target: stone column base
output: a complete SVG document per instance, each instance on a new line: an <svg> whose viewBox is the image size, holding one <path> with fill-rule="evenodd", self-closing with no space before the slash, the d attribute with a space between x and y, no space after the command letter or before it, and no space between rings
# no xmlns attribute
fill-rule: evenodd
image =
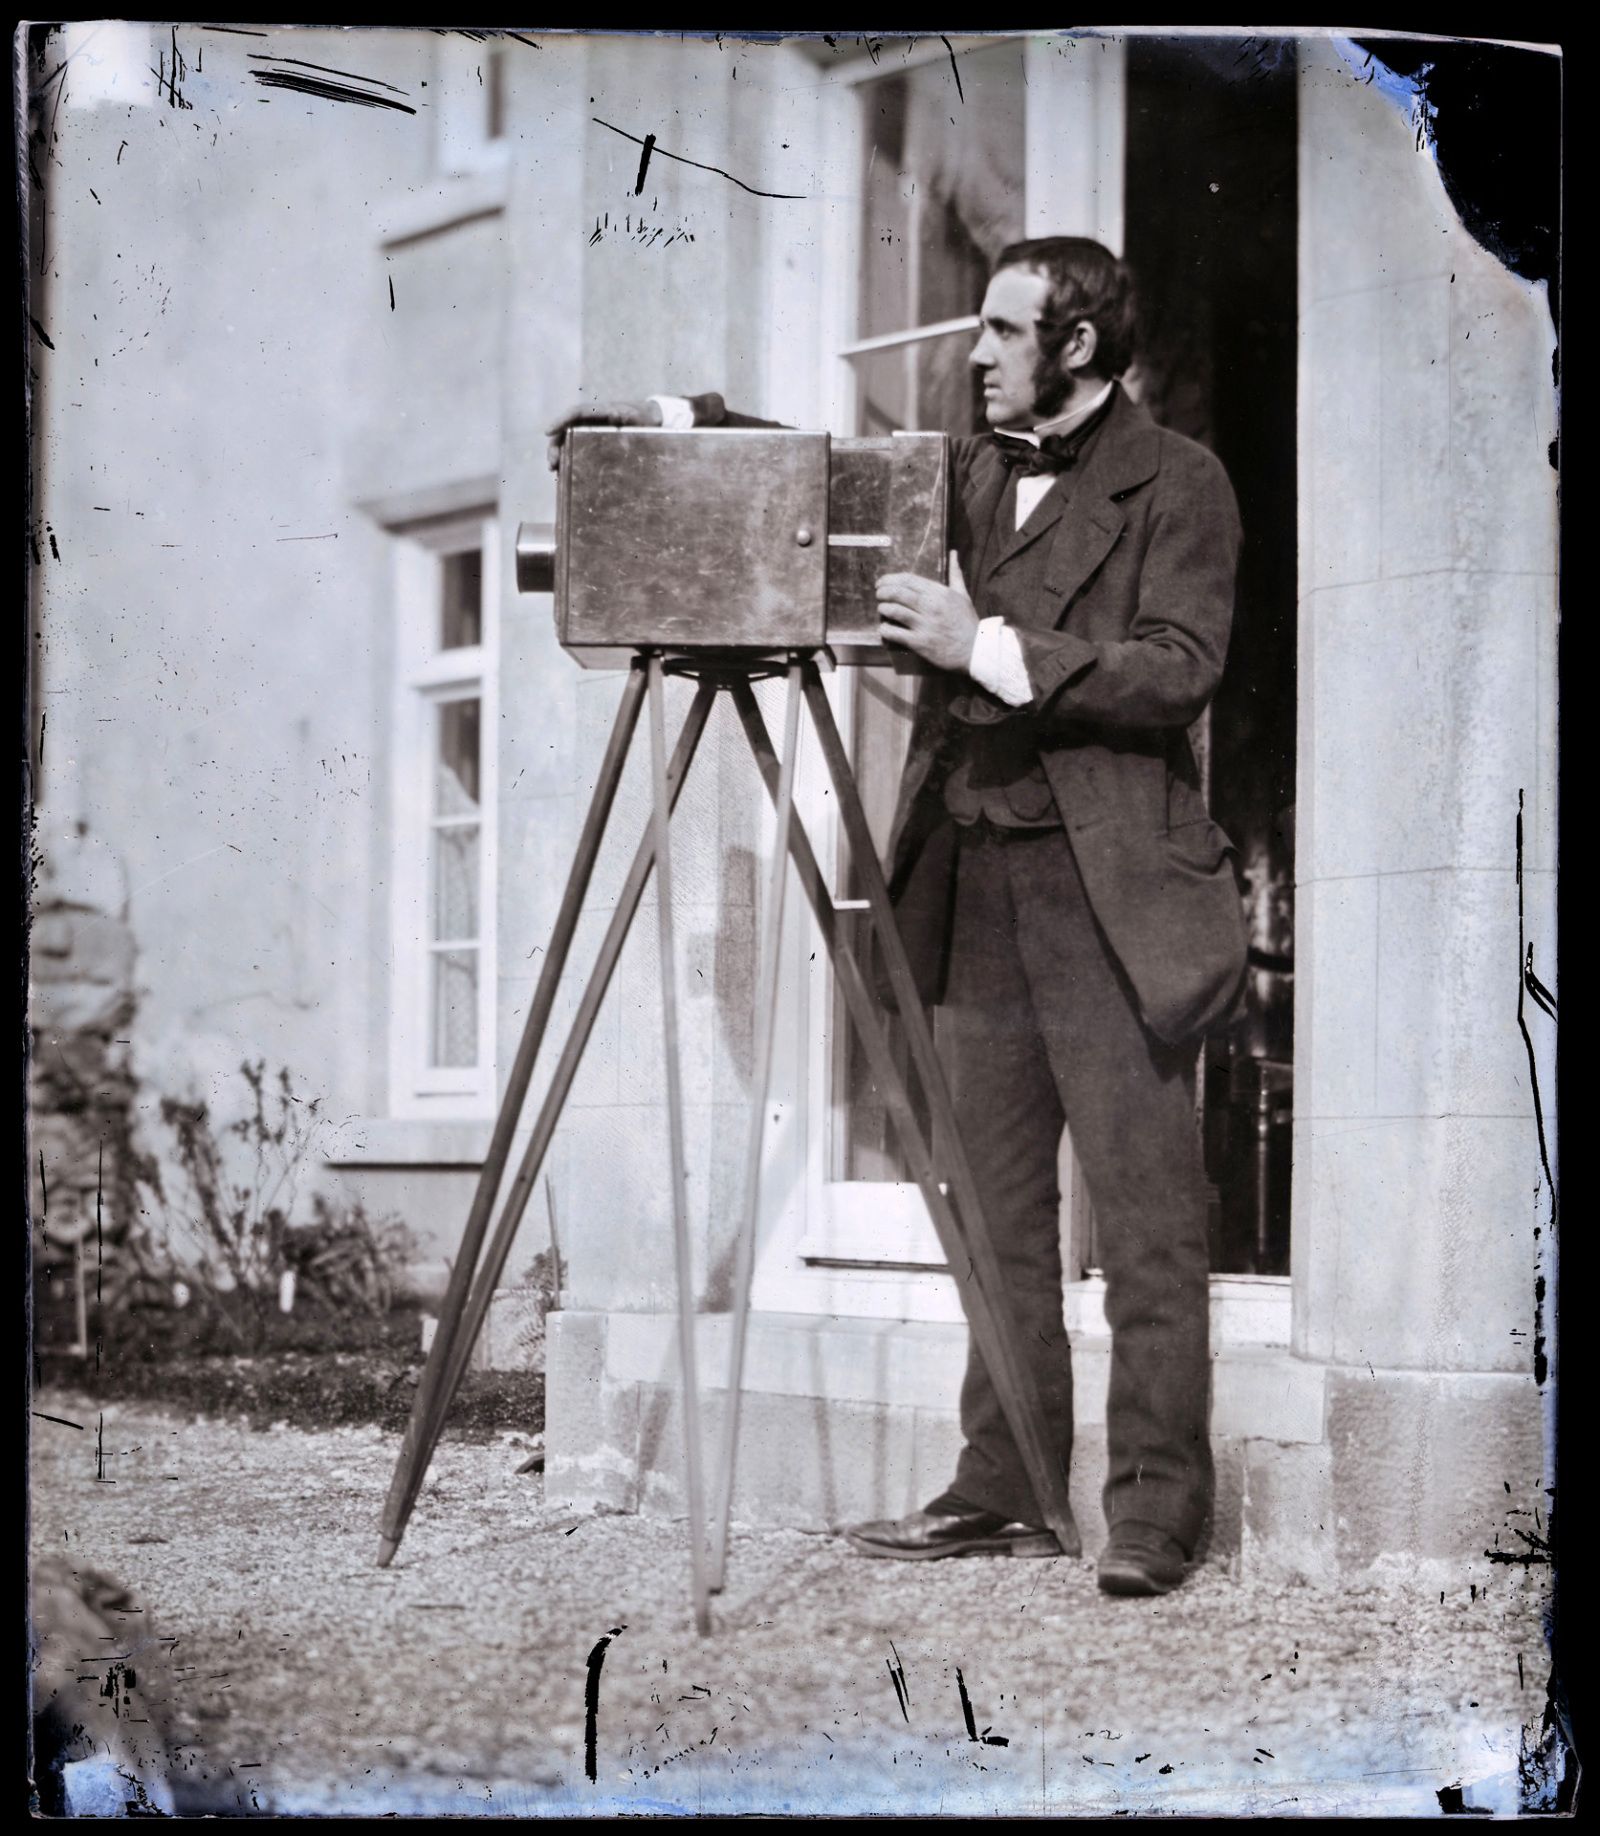
<svg viewBox="0 0 1600 1836"><path fill-rule="evenodd" d="M1547 1523L1538 1392L1530 1376L1356 1371L1301 1360L1285 1348L1220 1348L1214 1360L1212 1423L1218 1500L1202 1555L1246 1575L1332 1586L1391 1569L1430 1581L1448 1570L1450 1585L1497 1562L1538 1560ZM964 1326L756 1313L750 1323L734 1503L736 1521L828 1532L862 1518L905 1513L925 1503L949 1482L961 1444L957 1406L967 1338ZM675 1515L684 1512L682 1423L672 1316L565 1311L547 1318L546 1499L567 1508ZM1104 1416L1110 1342L1077 1335L1072 1345L1079 1425L1069 1491L1090 1558L1103 1542ZM728 1315L701 1315L697 1335L708 1473L717 1454L727 1400Z"/></svg>

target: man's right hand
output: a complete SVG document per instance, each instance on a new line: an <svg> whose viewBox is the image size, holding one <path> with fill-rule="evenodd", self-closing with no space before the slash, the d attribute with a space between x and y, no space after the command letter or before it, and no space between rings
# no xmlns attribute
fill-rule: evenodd
<svg viewBox="0 0 1600 1836"><path fill-rule="evenodd" d="M641 427L662 425L660 405L652 401L642 402L615 402L576 406L565 413L547 430L549 438L547 457L549 468L554 471L558 470L562 445L567 431L576 426Z"/></svg>

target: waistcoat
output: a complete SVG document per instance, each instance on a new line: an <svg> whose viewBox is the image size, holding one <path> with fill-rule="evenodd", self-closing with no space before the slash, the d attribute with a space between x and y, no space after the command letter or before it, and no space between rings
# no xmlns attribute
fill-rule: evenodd
<svg viewBox="0 0 1600 1836"><path fill-rule="evenodd" d="M958 822L971 823L983 816L998 827L1044 828L1060 826L1062 818L1039 759L1037 724L1028 711L1014 709L970 681L952 697L950 712L957 724L952 763L944 784L945 807ZM1021 530L1015 529L1016 483L1013 475L998 501L990 531L976 532L980 545L972 593L980 617L998 616L1014 627L1039 627L1052 623L1056 608L1043 590L1056 531L1052 514L1059 496L1067 498L1061 517L1071 516L1071 493L1095 436L1091 435L1074 469L1057 475ZM1029 538L1041 522L1048 532L1036 539Z"/></svg>

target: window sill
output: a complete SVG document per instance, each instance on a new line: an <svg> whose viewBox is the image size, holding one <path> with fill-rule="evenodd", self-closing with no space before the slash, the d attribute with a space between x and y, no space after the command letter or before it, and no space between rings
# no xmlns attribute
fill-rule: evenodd
<svg viewBox="0 0 1600 1836"><path fill-rule="evenodd" d="M774 1310L853 1318L893 1318L930 1322L962 1320L958 1293L946 1266L925 1260L863 1260L858 1249L853 1256L834 1258L811 1255L800 1270L757 1281L758 1305ZM1292 1316L1291 1278L1218 1274L1209 1278L1211 1334L1214 1346L1280 1348L1290 1344ZM1099 1276L1066 1285L1064 1319L1074 1342L1110 1342L1104 1309L1105 1283Z"/></svg>
<svg viewBox="0 0 1600 1836"><path fill-rule="evenodd" d="M400 245L503 211L509 195L509 167L502 161L482 169L441 179L431 186L394 197L381 207L377 217L378 240L385 248Z"/></svg>
<svg viewBox="0 0 1600 1836"><path fill-rule="evenodd" d="M324 1165L334 1168L366 1168L400 1166L478 1169L487 1155L493 1124L491 1119L429 1117L414 1119L356 1118L341 1125L335 1149L324 1155Z"/></svg>
<svg viewBox="0 0 1600 1836"><path fill-rule="evenodd" d="M1288 1347L1290 1339L1292 1298L1290 1277L1213 1274L1209 1284L1212 1340L1222 1346ZM1104 1312L1105 1284L1103 1277L1094 1276L1066 1285L1066 1323L1073 1339L1109 1339L1110 1329Z"/></svg>

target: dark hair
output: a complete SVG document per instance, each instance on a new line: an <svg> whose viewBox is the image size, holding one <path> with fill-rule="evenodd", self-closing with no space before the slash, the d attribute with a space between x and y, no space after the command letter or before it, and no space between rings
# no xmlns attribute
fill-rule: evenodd
<svg viewBox="0 0 1600 1836"><path fill-rule="evenodd" d="M1097 341L1093 368L1111 379L1122 375L1132 362L1136 335L1137 309L1132 275L1127 266L1096 241L1079 237L1045 237L1014 242L1001 249L993 271L1015 267L1031 270L1046 279L1050 287L1036 328L1041 355L1036 375L1036 406L1046 414L1058 408L1068 389L1058 359L1075 325L1086 320L1095 330Z"/></svg>

